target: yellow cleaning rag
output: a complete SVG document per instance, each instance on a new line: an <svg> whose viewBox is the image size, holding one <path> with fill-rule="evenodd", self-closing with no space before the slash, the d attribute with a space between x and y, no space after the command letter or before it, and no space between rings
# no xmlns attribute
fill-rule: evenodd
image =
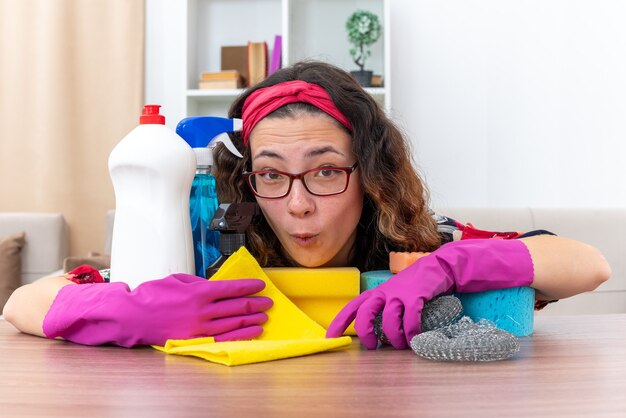
<svg viewBox="0 0 626 418"><path fill-rule="evenodd" d="M168 340L163 347L157 346L153 347L169 354L196 356L209 361L230 366L254 363L306 355L350 345L351 337L325 338L326 330L302 312L299 308L277 289L248 251L243 247L231 255L211 280L230 280L242 278L259 278L266 283L265 289L257 294L271 298L275 304L266 312L269 319L263 326L263 333L254 340L240 341L217 342L211 337L183 340Z"/></svg>

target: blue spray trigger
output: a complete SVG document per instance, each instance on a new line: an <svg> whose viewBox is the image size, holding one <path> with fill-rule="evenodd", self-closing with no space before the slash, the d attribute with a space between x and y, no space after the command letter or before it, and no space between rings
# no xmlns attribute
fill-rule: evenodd
<svg viewBox="0 0 626 418"><path fill-rule="evenodd" d="M178 124L176 128L176 133L180 136L193 148L205 148L210 144L214 145L222 141L232 154L240 158L243 158L226 133L241 130L242 123L240 119L234 119L212 116L197 116L183 119Z"/></svg>

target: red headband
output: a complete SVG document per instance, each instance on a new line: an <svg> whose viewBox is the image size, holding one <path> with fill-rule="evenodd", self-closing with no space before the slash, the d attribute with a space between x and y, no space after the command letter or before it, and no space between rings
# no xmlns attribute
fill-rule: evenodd
<svg viewBox="0 0 626 418"><path fill-rule="evenodd" d="M327 113L351 131L352 127L348 120L335 105L326 90L318 85L299 80L294 80L281 83L268 87L259 89L250 94L246 99L242 109L243 131L243 136L244 144L248 143L250 134L254 127L265 117L279 108L287 104L301 102L308 103Z"/></svg>

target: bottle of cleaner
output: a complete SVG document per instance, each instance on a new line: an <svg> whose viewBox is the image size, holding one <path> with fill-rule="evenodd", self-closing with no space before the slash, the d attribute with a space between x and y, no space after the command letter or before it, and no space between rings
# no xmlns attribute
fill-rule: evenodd
<svg viewBox="0 0 626 418"><path fill-rule="evenodd" d="M146 105L143 109L139 125L123 138L112 151L109 157L108 165L115 193L116 202L111 254L111 281L123 281L133 288L146 281L162 278L173 273L194 273L193 248L188 206L189 193L196 168L195 154L186 142L165 125L165 117L159 114L160 105Z"/></svg>
<svg viewBox="0 0 626 418"><path fill-rule="evenodd" d="M241 119L232 119L210 116L200 116L183 119L177 126L176 131L192 148L196 156L197 165L196 172L191 188L189 199L190 220L191 224L195 265L195 276L206 277L205 270L221 256L219 242L219 232L210 229L210 223L215 214L219 204L217 196L215 179L211 172L213 165L213 151L218 142L222 142L233 155L242 158L242 156L232 143L226 133L240 130L242 126Z"/></svg>
<svg viewBox="0 0 626 418"><path fill-rule="evenodd" d="M219 241L220 245L220 257L207 267L206 274L206 278L211 278L231 255L246 244L246 230L260 212L258 205L254 202L242 202L238 203L221 203L210 225L211 230L219 231L220 237Z"/></svg>

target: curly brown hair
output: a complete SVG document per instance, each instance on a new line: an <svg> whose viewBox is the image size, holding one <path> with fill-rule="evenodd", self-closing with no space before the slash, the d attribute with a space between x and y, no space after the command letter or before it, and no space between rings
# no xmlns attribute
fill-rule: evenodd
<svg viewBox="0 0 626 418"><path fill-rule="evenodd" d="M276 72L260 83L247 90L235 100L229 111L229 117L241 118L243 105L247 97L255 90L291 80L301 80L319 85L327 91L338 109L347 117L352 127L352 149L358 161L365 198L362 214L357 230L353 264L362 271L388 269L389 251L432 251L442 244L436 225L428 206L428 193L423 182L412 164L408 144L401 132L387 116L378 104L348 73L330 64L314 61L303 61ZM245 146L241 133L232 133L231 138L236 147L241 150L244 158L239 159L231 155L221 143L216 147L214 172L217 181L219 201L228 202L256 201L241 174L249 167L251 159L249 147ZM262 266L289 266L293 263L281 252L281 244L264 217L260 214L248 231L248 248ZM291 117L288 107L295 108L292 104L279 109L267 117ZM312 113L322 112L312 106L295 106L297 110Z"/></svg>

